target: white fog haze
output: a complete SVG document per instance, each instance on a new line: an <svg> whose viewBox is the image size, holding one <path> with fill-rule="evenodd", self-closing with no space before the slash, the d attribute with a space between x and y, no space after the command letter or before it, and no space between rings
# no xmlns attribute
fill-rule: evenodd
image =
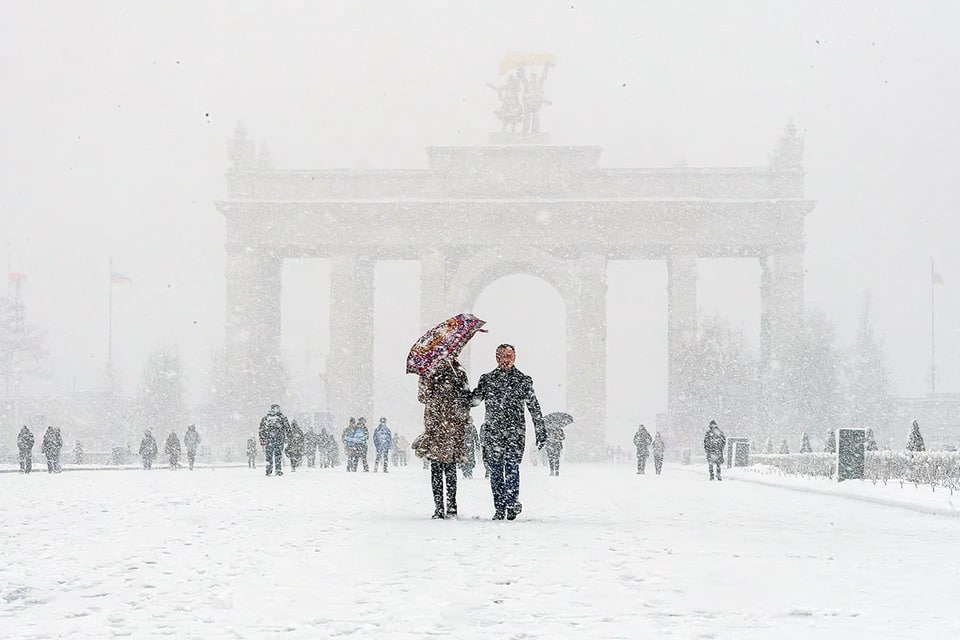
<svg viewBox="0 0 960 640"><path fill-rule="evenodd" d="M11 0L0 18L0 261L9 276L0 286L0 496L0 512L9 516L40 502L46 519L76 543L102 535L104 548L71 562L46 554L35 575L84 577L146 557L168 564L174 578L135 583L135 598L147 603L155 583L172 613L122 610L120 573L92 590L109 594L102 612L50 600L61 586L0 570L0 630L12 624L18 638L142 636L189 628L200 637L279 637L290 613L289 637L649 637L955 637L959 574L935 559L955 555L960 433L960 2L556 1L86 2ZM430 432L429 371L406 374L412 344L432 326L462 312L485 322L460 353L475 427L493 424L498 344L515 346L516 368L532 378L542 415L569 411L562 477L549 466L544 422L528 404L520 437L524 499L503 503L484 459L460 481L460 512L434 511L460 530L434 534L428 490L461 464L414 438ZM289 490L264 488L265 421L272 401L304 428L327 426L341 461L286 474ZM346 418L363 415L371 435L383 416L392 430L391 485L351 471ZM51 421L60 421L67 472L39 488L13 489L22 426L32 429L33 475L45 460L41 442ZM200 431L199 473L141 473L143 431L152 428L164 469L168 432ZM528 94L542 85L539 131L511 131L498 118L514 81ZM240 578L264 534L278 540L277 573L310 566L299 591L266 572ZM26 563L49 528L24 516L19 532L0 544ZM114 489L130 520L163 517L178 534L173 542L109 513ZM656 471L640 466L639 424L667 441ZM17 361L11 300L41 344ZM236 556L207 575L183 579L203 560L190 543ZM709 420L723 429L724 483L715 483ZM460 555L479 546L511 564L502 572ZM193 629L173 604L192 596L203 624ZM559 186L553 193L514 187L532 175ZM380 610L364 600L359 584L392 596ZM491 533L490 515L517 521L513 534ZM172 424L142 417L151 395ZM388 559L372 527L389 533L398 559ZM81 439L95 473L67 455ZM859 554L897 558L888 575ZM602 214L617 210L639 218L618 227ZM849 447L859 447L859 476L843 460ZM364 557L354 575L337 563L354 553ZM373 290L351 289L371 263ZM436 228L461 254L430 244ZM245 445L256 449L256 473L243 465ZM667 244L643 244L653 232L671 236ZM269 340L277 300L278 348ZM512 490L508 461L496 480ZM718 589L729 578L745 599ZM270 259L280 259L278 284L268 272ZM596 249L592 232L617 240ZM157 388L183 388L169 402ZM927 442L915 447L913 419ZM398 435L410 462L398 463ZM862 600L840 585L856 581ZM274 522L298 514L275 535ZM583 243L558 239L581 230ZM796 585L774 580L795 571Z"/></svg>

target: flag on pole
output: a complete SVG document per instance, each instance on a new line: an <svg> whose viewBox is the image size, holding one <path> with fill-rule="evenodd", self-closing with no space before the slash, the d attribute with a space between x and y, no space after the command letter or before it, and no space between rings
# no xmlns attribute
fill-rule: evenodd
<svg viewBox="0 0 960 640"><path fill-rule="evenodd" d="M944 281L941 275L935 271L932 271L931 277L931 281L932 285L945 285Z"/></svg>
<svg viewBox="0 0 960 640"><path fill-rule="evenodd" d="M25 282L27 279L27 275L23 273L15 272L8 272L8 283L14 283Z"/></svg>
<svg viewBox="0 0 960 640"><path fill-rule="evenodd" d="M111 284L131 284L133 280L124 275L114 271L111 275Z"/></svg>

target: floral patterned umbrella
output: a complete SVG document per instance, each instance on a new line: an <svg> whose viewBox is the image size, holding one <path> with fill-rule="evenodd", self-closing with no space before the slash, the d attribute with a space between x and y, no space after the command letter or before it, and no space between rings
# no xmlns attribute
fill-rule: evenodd
<svg viewBox="0 0 960 640"><path fill-rule="evenodd" d="M485 322L471 314L459 314L429 329L412 347L407 357L406 372L421 375L429 372L440 362L445 359L456 357L467 342L481 329Z"/></svg>

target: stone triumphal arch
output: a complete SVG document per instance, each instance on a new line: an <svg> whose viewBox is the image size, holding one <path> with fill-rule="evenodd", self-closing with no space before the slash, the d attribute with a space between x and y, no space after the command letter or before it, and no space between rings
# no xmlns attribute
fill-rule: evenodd
<svg viewBox="0 0 960 640"><path fill-rule="evenodd" d="M579 423L570 433L575 448L584 438L603 443L606 387L606 265L610 259L661 259L666 262L668 295L668 412L675 442L691 443L702 427L701 417L683 416L681 401L683 350L697 338L697 257L746 257L758 259L761 270L761 359L768 369L789 361L791 343L802 317L804 219L814 204L805 198L801 140L789 126L766 167L623 169L601 167L599 147L546 145L544 135L484 146L428 147L425 170L352 171L277 171L258 152L239 126L231 142L226 198L216 204L226 219L226 318L227 370L234 386L244 391L251 420L273 399L282 397L283 378L280 374L280 269L285 258L323 257L331 261L330 409L338 426L350 415L373 415L374 265L380 259L419 260L421 268L420 312L424 328L458 312L468 311L486 285L516 271L535 274L554 286L567 306L567 409Z"/></svg>

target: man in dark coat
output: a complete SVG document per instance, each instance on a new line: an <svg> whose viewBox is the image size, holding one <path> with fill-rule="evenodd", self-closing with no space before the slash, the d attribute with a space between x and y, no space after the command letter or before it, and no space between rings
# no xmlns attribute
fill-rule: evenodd
<svg viewBox="0 0 960 640"><path fill-rule="evenodd" d="M52 473L59 472L59 459L62 446L62 440L58 431L53 426L48 426L43 438L41 447L47 462L48 473Z"/></svg>
<svg viewBox="0 0 960 640"><path fill-rule="evenodd" d="M187 429L184 436L184 445L186 449L189 469L193 471L198 446L201 439L194 424L190 424Z"/></svg>
<svg viewBox="0 0 960 640"><path fill-rule="evenodd" d="M168 437L165 443L165 454L168 458L170 470L176 470L179 466L179 460L181 453L181 447L179 439L175 432L171 432Z"/></svg>
<svg viewBox="0 0 960 640"><path fill-rule="evenodd" d="M35 437L26 425L24 425L18 435L17 442L18 446L20 469L20 473L30 473L32 469L32 449L35 443Z"/></svg>
<svg viewBox="0 0 960 640"><path fill-rule="evenodd" d="M152 435L151 430L147 429L144 433L144 437L140 443L139 454L141 456L144 469L149 471L152 467L152 464L158 453L158 445Z"/></svg>
<svg viewBox="0 0 960 640"><path fill-rule="evenodd" d="M649 454L649 449L652 439L649 433L641 423L634 437L633 441L636 447L637 461L637 474L644 474L646 461Z"/></svg>
<svg viewBox="0 0 960 640"><path fill-rule="evenodd" d="M262 418L259 429L259 440L265 451L266 465L266 476L271 476L276 466L276 476L282 476L282 463L284 443L288 436L290 427L286 417L282 413L278 404L272 404L267 414Z"/></svg>
<svg viewBox="0 0 960 640"><path fill-rule="evenodd" d="M524 411L525 405L534 423L537 448L542 448L546 440L546 431L539 403L534 390L532 378L519 371L514 365L516 358L515 348L508 344L501 344L496 351L497 368L481 376L477 388L471 393L471 402L474 406L485 402L484 456L490 470L490 479L495 509L494 520L515 519L522 509L519 499L520 474L519 467L524 453L526 429Z"/></svg>
<svg viewBox="0 0 960 640"><path fill-rule="evenodd" d="M716 480L721 481L721 467L724 460L723 453L726 444L726 440L725 436L718 426L715 420L711 420L707 431L704 438L704 448L709 468L710 480L714 480L714 468L716 472Z"/></svg>

